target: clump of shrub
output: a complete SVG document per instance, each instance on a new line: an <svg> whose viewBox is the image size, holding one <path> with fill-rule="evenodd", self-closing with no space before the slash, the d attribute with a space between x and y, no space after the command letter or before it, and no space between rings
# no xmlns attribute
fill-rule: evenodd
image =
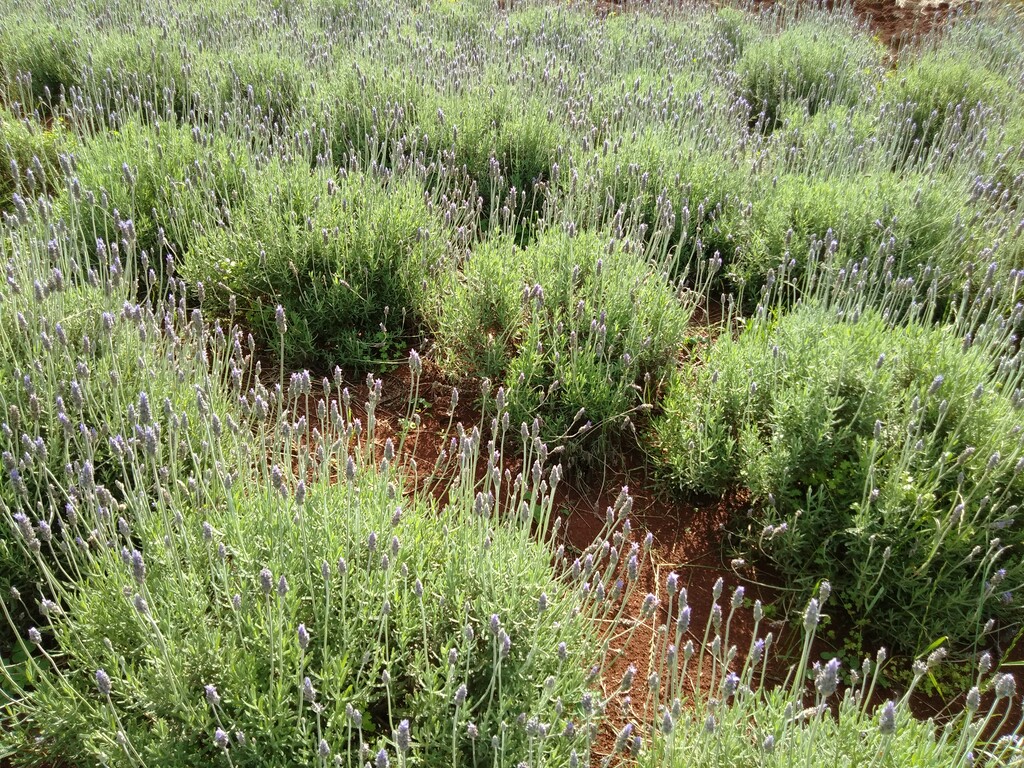
<svg viewBox="0 0 1024 768"><path fill-rule="evenodd" d="M62 183L62 173L59 161L60 154L68 152L74 146L69 136L59 123L55 123L52 128L46 129L33 120L18 118L7 110L0 108L0 209L9 210L15 193L23 199L31 199L60 187Z"/></svg>
<svg viewBox="0 0 1024 768"><path fill-rule="evenodd" d="M763 113L765 130L773 130L787 102L802 102L811 114L829 104L856 104L861 98L881 64L882 52L880 45L865 32L851 29L831 22L809 20L794 23L778 34L768 35L744 45L736 64L740 93L750 106L752 121L758 120Z"/></svg>
<svg viewBox="0 0 1024 768"><path fill-rule="evenodd" d="M422 184L410 177L395 177L386 182L358 172L311 171L305 164L272 165L253 178L254 192L239 206L232 209L230 226L216 227L195 239L182 272L188 281L207 285L210 306L226 314L234 298L243 321L290 363L363 367L394 359L417 318L426 278L445 257L447 227L430 212ZM282 351L276 308L279 304L286 310L289 342Z"/></svg>
<svg viewBox="0 0 1024 768"><path fill-rule="evenodd" d="M136 271L133 253L109 249L98 255L62 232L58 238L50 237L60 223L40 217L34 206L28 219L0 237L0 253L8 280L0 296L0 402L4 402L4 444L0 451L4 479L0 483L0 510L9 515L31 514L43 546L26 549L17 525L0 524L0 590L12 596L7 620L0 624L0 653L16 647L10 632L23 635L30 625L47 619L41 611L41 584L60 591L78 580L69 550L86 542L66 537L59 519L69 500L67 484L84 473L106 489L104 507L113 509L124 500L125 452L145 445L162 451L163 460L185 471L199 468L188 442L200 439L200 424L184 425L171 441L167 432L135 430L134 415L140 410L139 391L146 391L149 410L195 402L196 372L205 371L207 359L159 337L160 317L132 302ZM36 565L40 550L51 568L44 577ZM218 391L206 394L210 405L223 406ZM226 446L225 460L235 460L232 446ZM183 328L182 340L191 340L193 329Z"/></svg>
<svg viewBox="0 0 1024 768"><path fill-rule="evenodd" d="M589 231L575 235L549 229L532 245L520 249L508 239L492 239L473 249L458 274L442 274L433 287L428 319L442 366L454 374L478 373L505 382L505 399L514 424L541 418L543 439L572 446L592 433L605 442L646 411L662 379L669 373L694 306L663 276L652 269L638 245Z"/></svg>
<svg viewBox="0 0 1024 768"><path fill-rule="evenodd" d="M433 154L456 171L461 171L482 202L481 223L488 228L516 232L521 242L532 232L546 199L546 189L552 178L552 169L565 140L562 129L542 100L525 96L506 85L487 85L423 106L418 132L426 138Z"/></svg>
<svg viewBox="0 0 1024 768"><path fill-rule="evenodd" d="M619 137L615 144L578 155L574 165L588 170L587 176L562 173L563 215L591 226L615 225L649 242L651 256L674 276L681 276L703 257L719 257L728 265L739 246L748 191L747 174L742 164L711 147L682 142L667 128L650 128Z"/></svg>
<svg viewBox="0 0 1024 768"><path fill-rule="evenodd" d="M1022 620L1018 594L1024 572L1019 555L1020 531L1013 519L1024 492L1019 396L1007 388L985 349L970 346L945 330L918 323L893 328L872 310L849 318L809 304L752 324L737 339L724 335L711 347L701 367L680 374L655 425L663 464L676 484L693 492L719 493L736 486L748 490L752 507L749 523L734 521L744 544L768 558L791 583L806 588L823 575L835 585L841 602L860 627L903 651L916 652L943 636L959 649L971 645L990 630L989 618L1012 628Z"/></svg>
<svg viewBox="0 0 1024 768"><path fill-rule="evenodd" d="M728 45L728 59L734 59L742 55L746 48L762 36L752 16L741 9L729 7L723 7L718 10L713 19L713 29L716 35Z"/></svg>
<svg viewBox="0 0 1024 768"><path fill-rule="evenodd" d="M61 93L65 94L81 81L81 49L70 26L30 17L21 19L16 23L6 23L0 30L0 77L12 99L20 100L31 109L40 106L48 110L53 107ZM30 86L26 87L24 79L19 84L19 75L30 77Z"/></svg>
<svg viewBox="0 0 1024 768"><path fill-rule="evenodd" d="M977 226L972 226L967 187L954 180L909 173L899 174L884 171L869 175L831 175L818 178L808 173L786 173L761 182L766 187L751 195L755 200L745 221L740 247L727 270L734 287L746 287L748 300L756 300L771 271L792 260L788 275L799 278L815 259L828 259L832 271L855 261L872 265L881 260L888 262L886 269L896 276L912 275L918 278L930 267L938 267L946 277L940 288L944 296L949 295L952 277L958 274L981 233Z"/></svg>
<svg viewBox="0 0 1024 768"><path fill-rule="evenodd" d="M669 76L657 67L646 62L640 66L625 70L615 78L601 83L579 100L586 106L586 114L598 131L595 137L603 143L606 138L610 143L619 139L623 131L623 122L627 120L657 125L671 112L688 108L685 96L698 93L702 99L710 100L715 97L710 93L712 86L706 71L696 67L684 77Z"/></svg>
<svg viewBox="0 0 1024 768"><path fill-rule="evenodd" d="M1019 201L1024 188L1024 119L1016 116L1007 119L1003 125L993 129L989 137L987 157L985 169L993 180L1007 190L1014 201Z"/></svg>
<svg viewBox="0 0 1024 768"><path fill-rule="evenodd" d="M507 16L510 28L516 37L528 44L532 44L541 50L564 50L571 46L579 45L592 37L598 22L595 17L588 18L572 11L558 6L513 6Z"/></svg>
<svg viewBox="0 0 1024 768"><path fill-rule="evenodd" d="M306 63L298 56L282 50L265 50L244 48L220 55L206 54L214 79L212 93L205 95L205 101L212 104L220 104L222 110L225 105L234 104L258 110L261 115L279 121L289 117L297 108L308 92L311 76Z"/></svg>
<svg viewBox="0 0 1024 768"><path fill-rule="evenodd" d="M548 547L461 504L439 513L420 499L401 499L388 475L361 465L350 483L297 485L292 477L279 489L245 480L245 494L226 500L220 486L201 486L212 502L196 504L180 499L186 520L169 528L159 517L136 508L130 532L96 518L95 502L83 488L76 512L115 543L111 547L76 558L89 587L60 595L60 611L42 631L64 659L63 673L34 648L36 684L3 738L20 756L81 761L131 757L147 764L178 765L229 758L232 765L331 764L335 754L347 761L372 759L435 765L490 763L507 766L528 755L565 760L573 740L548 738L515 722L538 721L560 733L577 712L595 636L584 615L570 613L574 595L553 576ZM115 742L110 718L116 717L122 745Z"/></svg>
<svg viewBox="0 0 1024 768"><path fill-rule="evenodd" d="M423 88L414 78L394 69L375 68L362 61L345 66L334 73L317 94L323 105L329 148L335 165L344 166L355 160L368 167L375 163L390 168L394 160L392 156L400 142L404 144L404 151L409 151L417 138L415 129L424 97Z"/></svg>
<svg viewBox="0 0 1024 768"><path fill-rule="evenodd" d="M159 116L164 116L168 110L180 117L186 116L193 105L193 94L188 91L199 84L200 73L192 72L193 82L189 83L187 72L192 63L183 56L181 48L157 32L136 28L130 34L116 31L106 34L92 52L89 87L95 92L106 94L108 88L113 93L118 109L131 111L152 110Z"/></svg>
<svg viewBox="0 0 1024 768"><path fill-rule="evenodd" d="M719 766L753 765L780 768L803 760L815 765L959 765L983 749L993 765L1007 765L1020 751L1013 736L993 743L986 734L1004 727L1017 697L1014 675L992 671L992 659L987 653L980 658L977 671L966 675L974 684L959 711L946 712L943 721L916 719L910 705L926 677L937 675L948 650L941 647L914 663L908 687L899 696L882 701L889 656L883 648L874 656L848 662L837 657L811 662L811 648L831 609L832 584L823 581L801 614L803 642L783 684L766 685L766 672L776 669L780 656L773 643L773 632L758 636L764 610L759 601L754 601L752 640L743 657L727 650L731 623L744 612L745 587L737 586L727 600L721 578L712 587L714 605L702 628L706 641L697 646L686 640L681 663L675 653L686 633L671 629L681 621L698 637L702 629L691 625L686 588L674 593L680 579L673 571L665 580L668 613L662 631L669 630L663 641L667 696L653 695L654 702L665 700L653 722L628 722L618 734L619 743L625 743L644 768L681 768L695 764ZM684 707L674 695L692 686L692 692ZM983 693L992 702L981 709Z"/></svg>
<svg viewBox="0 0 1024 768"><path fill-rule="evenodd" d="M74 175L57 202L58 212L67 217L81 241L91 247L100 239L113 244L128 236L139 251L145 251L151 260L159 261L162 250L169 249L180 257L188 248L199 222L216 222L221 216L220 206L232 204L245 195L249 152L220 134L212 135L197 127L193 130L171 123L147 124L132 120L115 130L90 137L75 154ZM128 219L133 223L130 229L124 228Z"/></svg>
<svg viewBox="0 0 1024 768"><path fill-rule="evenodd" d="M774 149L782 155L788 168L808 172L812 169L850 163L851 159L873 154L879 142L879 135L885 130L876 112L856 106L833 105L810 114L804 105L797 104L782 112L779 126L773 134Z"/></svg>
<svg viewBox="0 0 1024 768"><path fill-rule="evenodd" d="M893 103L908 106L907 118L912 122L904 138L904 153L910 157L918 156L925 157L944 135L950 135L950 141L956 140L967 125L971 112L979 108L1000 109L1019 97L1003 75L992 70L969 54L961 51L957 56L942 50L934 50L911 59L907 66L889 75L884 92L885 97Z"/></svg>

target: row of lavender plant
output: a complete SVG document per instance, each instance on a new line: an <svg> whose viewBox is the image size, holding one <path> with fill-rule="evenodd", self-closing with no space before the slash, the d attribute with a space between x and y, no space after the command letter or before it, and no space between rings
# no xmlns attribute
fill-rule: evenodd
<svg viewBox="0 0 1024 768"><path fill-rule="evenodd" d="M841 671L837 659L813 667L814 693L805 693L811 645L831 589L824 583L804 614L803 651L781 688L765 684L774 634L760 635L764 612L757 602L747 648L730 639L736 612L746 611L742 586L722 605L724 584L716 583L706 624L695 623L681 577L671 572L663 588L637 599L642 562L651 557L652 536L638 542L630 521L632 501L624 488L595 543L569 556L550 517L561 468L544 469L549 450L533 425L510 430L503 389L492 392L498 414L488 422L457 430L433 467L418 467L405 452L416 435L389 434L377 418L381 381L368 378L365 390L300 372L267 386L238 329L220 330L172 289L138 305L129 299L140 285L122 258L132 255L131 224L95 257L50 234L46 210L25 222L7 221L11 248L3 314L10 360L27 359L36 343L51 354L12 385L4 429L9 563L22 563L31 576L3 607L22 661L3 664L4 749L15 764L190 765L203 758L230 765L615 764L674 765L698 755L709 764L818 762L829 754L862 764L1008 764L1019 757L1014 737L987 746L982 736L1006 723L1015 689L1011 675L992 675L986 654L962 714L938 730L909 716L908 696L942 653L915 666L913 683L901 699L877 704L872 696L885 653L865 662L832 717ZM654 636L648 670L620 663L638 630ZM502 457L518 443L525 471L513 475ZM409 359L413 400L423 364L414 352ZM425 489L448 476L440 508ZM54 453L67 462L59 481L47 465ZM91 287L101 298L91 307L79 297ZM287 339L289 318L281 311L277 331ZM597 737L609 727L617 734L609 744Z"/></svg>
<svg viewBox="0 0 1024 768"><path fill-rule="evenodd" d="M5 747L19 765L59 759L102 764L191 764L202 755L232 764L467 762L558 764L629 758L662 765L699 752L723 762L751 752L762 762L835 750L886 760L891 750L962 763L1014 692L1009 675L977 682L994 686L994 702L974 721L981 689L970 692L964 722L954 721L933 742L930 727L908 719L906 698L873 711L867 688L850 688L834 722L826 705L839 683L837 661L817 669L815 706L801 703L810 645L828 590L824 587L805 615L806 640L789 684L771 694L763 679L773 636L759 638L760 606L747 650L729 643L733 616L743 605L743 588L735 590L723 619L721 582L705 627L694 627L679 576L670 574L663 595L646 594L636 617L628 609L652 540L633 541L628 494L620 494L596 543L573 559L547 532L560 469L544 470L548 450L534 425L510 431L503 389L494 392L497 414L490 422L459 430L432 468L402 458L409 435L384 436L376 415L381 382L369 378L364 403L340 378L315 382L303 371L267 387L241 334L212 325L174 289L164 297L155 274L135 279L131 221L122 222L123 238L87 255L61 232L44 204L26 219L5 222L10 248L3 315L8 359L40 361L7 382L5 474L8 563L26 569L3 610L22 660L4 666ZM653 660L634 710L629 699L639 671L630 665L619 682L610 676L639 628L651 623ZM451 476L441 510L405 486L430 485ZM513 477L502 458L513 442L520 443L525 471ZM608 755L593 740L602 721L619 731ZM415 353L409 360L414 393L423 365ZM129 299L143 285L153 296L139 305ZM276 330L286 340L289 318L280 310ZM751 736L740 725L753 716L761 729ZM1014 746L1004 740L996 749L997 760Z"/></svg>
<svg viewBox="0 0 1024 768"><path fill-rule="evenodd" d="M513 478L500 461L509 418L462 430L423 478L453 476L442 510L427 496L407 495L394 438L381 439L375 411L381 383L370 378L363 403L340 379L314 383L307 371L265 387L250 345L237 329L211 325L174 284L167 294L157 293L159 282L133 279L132 221L122 221L124 237L92 254L82 252L45 210L25 221L9 220L4 231L8 276L2 313L10 368L5 382L4 577L13 579L3 613L21 660L4 659L4 745L19 765L58 759L90 764L193 764L204 755L232 764L415 762L421 752L437 763L547 759L566 747L538 737L537 720L552 728L568 699L579 699L593 636L551 570L550 551L529 535L532 522L549 515L558 473L541 469L546 448L524 434L528 471ZM507 521L495 516L498 497L515 512ZM145 285L153 297L137 305L131 298ZM279 311L278 332L287 335L287 316ZM484 483L476 483L478 463L487 465ZM414 379L422 366L412 355Z"/></svg>

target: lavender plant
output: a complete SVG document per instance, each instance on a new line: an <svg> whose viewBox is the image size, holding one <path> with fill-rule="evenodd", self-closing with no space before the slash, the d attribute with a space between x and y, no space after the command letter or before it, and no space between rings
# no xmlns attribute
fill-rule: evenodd
<svg viewBox="0 0 1024 768"><path fill-rule="evenodd" d="M309 73L305 62L290 50L260 50L247 46L220 57L211 68L215 73L213 77L213 94L207 98L218 99L221 104L237 100L251 108L257 117L264 116L272 122L287 118L300 104L309 89Z"/></svg>
<svg viewBox="0 0 1024 768"><path fill-rule="evenodd" d="M445 268L445 248L457 222L448 210L440 221L417 178L394 178L386 183L359 173L310 172L305 165L272 165L252 180L255 192L231 214L231 224L212 228L194 243L183 271L189 281L210 286L210 298L222 312L236 302L246 323L260 333L261 342L285 354L289 362L342 363L363 368L393 358L419 313L424 283L433 270ZM275 309L279 304L289 313L291 330L288 347L282 349Z"/></svg>
<svg viewBox="0 0 1024 768"><path fill-rule="evenodd" d="M117 132L93 137L67 162L65 187L54 206L87 249L98 240L117 241L122 235L126 221L132 221L132 240L138 254L146 253L161 275L163 266L157 257L160 252L183 255L197 234L197 222L221 219L220 206L229 205L248 192L247 169L250 159L246 150L223 136L169 124L144 125L141 121L130 120L117 126Z"/></svg>
<svg viewBox="0 0 1024 768"><path fill-rule="evenodd" d="M837 25L831 20L823 22L813 17L807 20L789 24L780 32L746 44L735 65L742 96L750 105L752 122L757 122L766 130L773 130L785 102L802 101L811 114L831 104L855 103L868 89L872 79L879 77L882 52L880 45L863 30L859 30L852 24L844 28Z"/></svg>
<svg viewBox="0 0 1024 768"><path fill-rule="evenodd" d="M73 146L71 137L58 125L48 130L33 119L24 116L20 118L5 110L0 110L0 208L11 212L15 194L23 203L58 187L63 182L58 159L60 152L65 152Z"/></svg>
<svg viewBox="0 0 1024 768"><path fill-rule="evenodd" d="M973 112L981 108L999 107L1019 97L1005 76L986 67L982 62L970 59L962 49L954 58L953 51L939 49L913 59L909 65L890 75L886 84L886 97L898 103L908 103L912 106L908 121L909 135L906 140L906 152L927 158L936 144L941 134L950 132L961 133Z"/></svg>
<svg viewBox="0 0 1024 768"><path fill-rule="evenodd" d="M37 16L26 19L27 23L5 23L0 32L0 81L8 97L4 100L9 104L18 101L28 113L39 107L44 111L52 109L61 97L80 81L80 53L71 27L58 23L55 19Z"/></svg>
<svg viewBox="0 0 1024 768"><path fill-rule="evenodd" d="M946 179L908 173L898 175L884 172L868 176L829 175L815 178L803 173L783 174L757 182L751 196L754 201L740 230L744 233L726 272L734 285L759 289L782 262L791 262L787 272L796 283L823 243L829 253L826 259L837 265L878 259L882 254L891 273L920 280L925 269L945 277L940 287L943 299L950 298L962 264L982 248L990 234L972 224L966 185ZM758 291L746 292L748 306L757 302Z"/></svg>
<svg viewBox="0 0 1024 768"><path fill-rule="evenodd" d="M747 546L769 558L792 583L806 587L825 573L858 625L901 650L915 652L943 636L958 649L971 648L996 626L1011 631L1021 622L1015 595L1022 574L1012 519L1020 502L1017 367L1008 355L998 360L986 343L977 345L915 321L894 327L872 310L847 315L808 305L781 317L754 320L738 338L720 337L699 369L678 381L657 428L666 462L679 482L702 493L739 485L751 492L752 518L739 533ZM1006 319L1006 328L1016 327L1016 316Z"/></svg>
<svg viewBox="0 0 1024 768"><path fill-rule="evenodd" d="M394 154L400 155L410 150L417 133L415 128L424 96L422 87L410 72L403 72L397 68L379 69L370 60L346 62L330 75L319 92L323 105L325 130L332 163L346 168L354 158L363 167L383 166L392 168L395 164Z"/></svg>
<svg viewBox="0 0 1024 768"><path fill-rule="evenodd" d="M644 417L662 379L668 374L695 304L694 297L647 265L639 247L625 239L588 233L573 234L551 231L522 251L511 242L498 240L474 251L459 273L437 284L431 323L444 362L453 372L476 370L505 378L507 408L516 422L541 417L543 439L570 447L593 435L602 440L628 429L632 421Z"/></svg>
<svg viewBox="0 0 1024 768"><path fill-rule="evenodd" d="M934 674L946 655L943 648L914 663L909 685L894 698L881 699L878 686L889 655L883 648L848 671L837 658L810 663L810 649L826 610L831 585L824 581L801 615L803 639L799 657L780 686L766 686L765 670L778 643L773 631L760 636L764 623L760 602L754 603L754 634L747 649L729 645L729 630L743 597L744 587L736 587L726 607L721 579L714 586L715 601L699 646L678 629L680 622L689 627L691 621L685 588L675 594L679 579L673 571L666 580L667 595L677 606L658 627L666 653L652 678L668 696L649 695L643 712L650 713L646 722L628 722L619 732L616 749L642 766L685 766L696 760L714 766L737 765L775 766L829 762L844 766L965 765L1012 765L1020 759L1019 730L1012 711L1017 686L1011 673L992 672L991 658L985 655L972 675L974 684L959 710L943 723L917 720L909 711L913 693L927 675ZM710 681L693 692L696 702L688 707L672 694L694 684L693 677L710 667ZM984 735L994 727L1004 735L995 742Z"/></svg>
<svg viewBox="0 0 1024 768"><path fill-rule="evenodd" d="M435 151L448 156L445 160L465 173L467 182L482 201L482 221L488 228L515 233L520 242L525 242L537 223L557 159L567 141L553 113L542 100L521 95L510 87L486 82L484 86L424 105L417 129Z"/></svg>
<svg viewBox="0 0 1024 768"><path fill-rule="evenodd" d="M90 65L85 71L87 87L105 99L112 99L119 109L139 113L150 112L150 117L157 116L172 121L174 116L187 117L191 109L195 109L193 88L199 86L204 93L209 87L202 87L198 69L200 62L196 62L155 27L147 28L137 25L131 30L107 30L92 51ZM187 75L191 67L196 70L191 79Z"/></svg>

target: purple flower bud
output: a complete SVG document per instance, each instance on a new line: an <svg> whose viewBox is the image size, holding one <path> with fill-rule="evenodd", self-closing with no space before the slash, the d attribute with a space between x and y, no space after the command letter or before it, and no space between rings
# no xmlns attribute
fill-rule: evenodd
<svg viewBox="0 0 1024 768"><path fill-rule="evenodd" d="M644 600L641 609L641 616L645 618L649 618L653 615L658 603L657 597L651 593L648 593Z"/></svg>
<svg viewBox="0 0 1024 768"><path fill-rule="evenodd" d="M838 683L838 675L840 664L839 659L833 658L828 661L824 666L819 666L816 674L815 685L818 694L823 698L827 698L835 693Z"/></svg>
<svg viewBox="0 0 1024 768"><path fill-rule="evenodd" d="M346 704L346 716L354 727L361 728L362 722L362 713L357 709L353 708L351 704Z"/></svg>
<svg viewBox="0 0 1024 768"><path fill-rule="evenodd" d="M146 575L146 567L141 553L137 550L133 550L131 554L132 570L133 576L137 583L141 584L144 582Z"/></svg>
<svg viewBox="0 0 1024 768"><path fill-rule="evenodd" d="M111 681L107 673L102 669L98 669L95 674L95 677L98 689L101 695L105 696L109 696L111 692Z"/></svg>
<svg viewBox="0 0 1024 768"><path fill-rule="evenodd" d="M744 586L738 586L734 591L731 602L731 607L734 609L738 609L742 604L745 592Z"/></svg>
<svg viewBox="0 0 1024 768"><path fill-rule="evenodd" d="M20 534L30 545L36 540L36 535L30 520L23 512L17 512L12 516L17 526Z"/></svg>
<svg viewBox="0 0 1024 768"><path fill-rule="evenodd" d="M817 598L812 598L809 602L804 614L804 628L806 632L811 632L818 626L819 618L819 604Z"/></svg>
<svg viewBox="0 0 1024 768"><path fill-rule="evenodd" d="M265 594L269 594L272 590L273 580L272 572L267 568L264 568L260 571L259 578L261 589Z"/></svg>
<svg viewBox="0 0 1024 768"><path fill-rule="evenodd" d="M411 746L410 733L410 724L408 719L403 719L399 724L395 734L395 740L399 751L403 754L407 754Z"/></svg>
<svg viewBox="0 0 1024 768"><path fill-rule="evenodd" d="M968 712L972 714L978 710L980 706L980 692L977 686L971 688L966 697L966 701L965 706Z"/></svg>
<svg viewBox="0 0 1024 768"><path fill-rule="evenodd" d="M890 700L883 705L879 720L879 732L883 735L892 735L896 729L895 717L896 715L894 702Z"/></svg>
<svg viewBox="0 0 1024 768"><path fill-rule="evenodd" d="M632 724L626 724L619 732L616 738L615 745L615 752L625 752L632 738L634 727Z"/></svg>

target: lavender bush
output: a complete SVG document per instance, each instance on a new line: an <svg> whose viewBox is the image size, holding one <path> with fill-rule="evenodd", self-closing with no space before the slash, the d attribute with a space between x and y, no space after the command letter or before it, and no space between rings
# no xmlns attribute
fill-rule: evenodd
<svg viewBox="0 0 1024 768"><path fill-rule="evenodd" d="M80 69L81 61L72 29L58 23L53 19L44 19L37 16L18 24L6 24L0 34L0 78L11 92L17 94L16 99L30 111L38 107L44 111L51 110L59 98L80 82Z"/></svg>
<svg viewBox="0 0 1024 768"><path fill-rule="evenodd" d="M511 240L495 240L475 250L458 274L436 284L431 321L442 360L453 372L480 371L505 380L507 406L515 422L541 416L545 441L576 449L589 438L608 440L645 416L662 380L668 373L694 307L694 296L655 272L644 258L642 248L626 239L587 233L574 235L550 230L521 252Z"/></svg>
<svg viewBox="0 0 1024 768"><path fill-rule="evenodd" d="M813 19L788 25L780 33L749 41L743 48L736 65L741 95L751 107L751 119L767 130L773 130L786 101L798 101L804 103L811 114L829 105L854 103L869 90L872 80L879 77L882 47L864 31L853 26L841 27L830 20L823 23Z"/></svg>
<svg viewBox="0 0 1024 768"><path fill-rule="evenodd" d="M196 236L197 222L222 217L219 207L229 205L247 192L248 151L224 137L173 125L149 125L133 120L118 125L117 132L94 137L66 161L68 178L55 206L87 250L98 240L115 242L123 236L125 222L132 221L131 239L136 251L154 257L159 253L183 254ZM153 257L158 274L163 274L162 264Z"/></svg>
<svg viewBox="0 0 1024 768"><path fill-rule="evenodd" d="M58 158L59 154L71 148L72 140L60 126L49 131L32 118L20 116L2 109L0 113L0 208L11 212L15 194L23 201L53 189L62 182Z"/></svg>
<svg viewBox="0 0 1024 768"><path fill-rule="evenodd" d="M230 223L213 227L193 243L184 271L188 280L210 286L210 296L222 312L238 301L245 323L259 331L261 342L285 355L289 362L339 363L362 368L393 359L420 312L424 285L432 271L446 268L446 245L454 238L450 212L447 225L435 215L421 183L414 178L392 178L388 183L357 173L310 172L304 165L272 165L252 179L253 193L230 213ZM289 344L283 348L275 315L278 304L291 316Z"/></svg>
<svg viewBox="0 0 1024 768"><path fill-rule="evenodd" d="M741 533L748 547L765 554L796 584L814 584L814 574L825 573L857 622L903 651L918 651L943 636L958 648L972 647L996 627L1013 632L1020 620L1014 596L1022 578L1014 516L1021 501L1018 373L1005 356L1000 363L987 344L970 345L948 332L915 323L891 327L873 310L850 316L808 305L780 318L753 321L737 340L723 335L706 357L705 367L678 382L658 427L666 459L680 482L704 493L738 484L750 490L754 514ZM1016 314L1006 327L1018 327Z"/></svg>

